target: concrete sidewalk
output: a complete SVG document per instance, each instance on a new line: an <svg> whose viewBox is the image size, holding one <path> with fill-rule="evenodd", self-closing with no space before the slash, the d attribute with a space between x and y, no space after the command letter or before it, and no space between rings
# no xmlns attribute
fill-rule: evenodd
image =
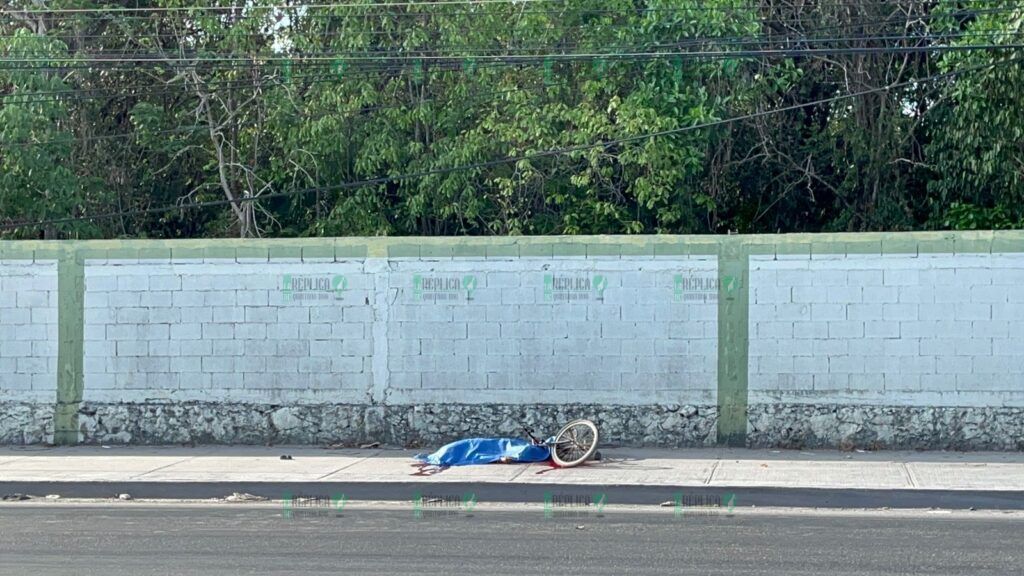
<svg viewBox="0 0 1024 576"><path fill-rule="evenodd" d="M545 464L470 466L431 471L417 467L411 457L415 451L380 449L367 450L280 446L276 447L140 447L0 448L0 493L60 494L64 497L103 498L126 492L137 498L217 498L239 491L277 499L284 494L329 494L341 492L356 500L409 500L415 493L460 494L472 490L481 501L532 502L548 493L607 493L610 502L626 504L659 504L676 494L705 495L736 494L736 505L823 507L923 507L1024 509L1024 453L859 452L716 449L603 449L604 460L571 469L555 469Z"/></svg>

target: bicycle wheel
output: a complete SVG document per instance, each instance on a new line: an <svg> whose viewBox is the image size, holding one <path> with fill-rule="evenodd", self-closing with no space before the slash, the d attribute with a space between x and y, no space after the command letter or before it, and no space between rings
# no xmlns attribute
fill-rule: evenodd
<svg viewBox="0 0 1024 576"><path fill-rule="evenodd" d="M584 419L579 419L566 424L556 435L551 450L551 457L556 464L561 467L571 467L579 465L592 457L597 448L599 437L598 429L592 421Z"/></svg>

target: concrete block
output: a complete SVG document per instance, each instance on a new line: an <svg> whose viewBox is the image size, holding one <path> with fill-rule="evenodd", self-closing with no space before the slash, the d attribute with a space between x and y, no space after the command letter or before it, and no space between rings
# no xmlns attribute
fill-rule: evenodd
<svg viewBox="0 0 1024 576"><path fill-rule="evenodd" d="M169 338L173 340L187 341L192 340L198 340L203 338L203 325L196 323L179 323L177 324L171 324L169 330Z"/></svg>
<svg viewBox="0 0 1024 576"><path fill-rule="evenodd" d="M879 373L851 373L849 376L849 390L863 392L867 391L872 392L881 392L885 390L885 378L883 374Z"/></svg>
<svg viewBox="0 0 1024 576"><path fill-rule="evenodd" d="M236 324L234 327L234 336L236 339L247 340L262 340L266 339L266 327L264 324L247 323L243 324Z"/></svg>
<svg viewBox="0 0 1024 576"><path fill-rule="evenodd" d="M277 357L278 358L269 359L266 365L267 373L290 374L294 374L299 373L298 364L299 359L295 358Z"/></svg>
<svg viewBox="0 0 1024 576"><path fill-rule="evenodd" d="M179 349L182 356L204 356L212 354L212 341L202 340L197 339L192 341L186 340L179 342ZM172 331L174 330L174 326L172 326Z"/></svg>
<svg viewBox="0 0 1024 576"><path fill-rule="evenodd" d="M783 287L812 286L814 274L808 270L804 269L796 269L792 270L786 269L777 270L777 286Z"/></svg>
<svg viewBox="0 0 1024 576"><path fill-rule="evenodd" d="M829 372L839 374L861 374L867 372L869 358L860 356L833 356L829 358Z"/></svg>
<svg viewBox="0 0 1024 576"><path fill-rule="evenodd" d="M173 325L181 322L182 318L180 309L172 308L149 308L149 318L150 322L161 324L166 324Z"/></svg>
<svg viewBox="0 0 1024 576"><path fill-rule="evenodd" d="M295 323L302 324L311 322L311 311L309 307L301 306L289 306L287 307L281 307L277 308L277 321L285 323Z"/></svg>
<svg viewBox="0 0 1024 576"><path fill-rule="evenodd" d="M705 337L703 322L690 321L692 322L671 322L668 326L668 338L674 340L686 340L699 339Z"/></svg>
<svg viewBox="0 0 1024 576"><path fill-rule="evenodd" d="M278 374L263 372L244 372L244 385L245 389L272 389L279 388L282 375Z"/></svg>
<svg viewBox="0 0 1024 576"><path fill-rule="evenodd" d="M1024 332L1014 332L1010 338L997 338L993 339L993 355L998 356L1024 356Z"/></svg>
<svg viewBox="0 0 1024 576"><path fill-rule="evenodd" d="M828 339L828 322L793 322L793 338L800 340L805 340Z"/></svg>
<svg viewBox="0 0 1024 576"><path fill-rule="evenodd" d="M310 351L313 344L329 343L336 346L335 342L327 341L312 341L292 339L281 339L277 341L277 355L285 357L302 357L311 356Z"/></svg>
<svg viewBox="0 0 1024 576"><path fill-rule="evenodd" d="M640 339L625 340L621 344L621 354L625 357L650 356L656 355L670 355L674 353L685 354L687 350L687 344L686 340Z"/></svg>
<svg viewBox="0 0 1024 576"><path fill-rule="evenodd" d="M811 304L811 320L815 322L820 322L839 321L847 319L846 312L846 306L843 304Z"/></svg>
<svg viewBox="0 0 1024 576"><path fill-rule="evenodd" d="M915 304L883 304L883 317L885 321L894 322L906 322L918 320L918 306Z"/></svg>
<svg viewBox="0 0 1024 576"><path fill-rule="evenodd" d="M202 372L209 373L232 372L236 371L236 361L234 357L216 356L202 357L201 364Z"/></svg>
<svg viewBox="0 0 1024 576"><path fill-rule="evenodd" d="M224 339L233 339L235 324L204 323L202 326L202 338L211 340Z"/></svg>
<svg viewBox="0 0 1024 576"><path fill-rule="evenodd" d="M112 292L107 294L107 305L112 308L135 307L139 307L141 302L141 293L137 292Z"/></svg>
<svg viewBox="0 0 1024 576"><path fill-rule="evenodd" d="M922 285L913 285L909 286L898 286L898 302L910 304L925 304L934 302L935 298L934 291L934 287Z"/></svg>
<svg viewBox="0 0 1024 576"><path fill-rule="evenodd" d="M793 297L793 292L794 288L790 286L769 286L771 285L762 286L755 283L752 293L751 302L758 304L768 304L789 303L794 302Z"/></svg>
<svg viewBox="0 0 1024 576"><path fill-rule="evenodd" d="M873 286L866 286L862 288L862 300L864 303L887 304L898 302L899 291L897 287Z"/></svg>
<svg viewBox="0 0 1024 576"><path fill-rule="evenodd" d="M952 338L927 338L920 341L920 354L928 356L934 356L938 357L992 355L992 339Z"/></svg>
<svg viewBox="0 0 1024 576"><path fill-rule="evenodd" d="M847 285L851 286L868 287L878 287L884 285L883 270L849 270L847 273Z"/></svg>
<svg viewBox="0 0 1024 576"><path fill-rule="evenodd" d="M970 374L973 370L973 359L968 356L939 356L936 360L936 372L941 375L962 374Z"/></svg>
<svg viewBox="0 0 1024 576"><path fill-rule="evenodd" d="M204 307L186 307L180 308L181 316L186 322L197 323L205 323L212 322L212 308L203 306Z"/></svg>
<svg viewBox="0 0 1024 576"><path fill-rule="evenodd" d="M794 323L790 322L765 322L757 325L757 331L756 336L759 338L794 338Z"/></svg>
<svg viewBox="0 0 1024 576"><path fill-rule="evenodd" d="M179 291L172 293L172 306L177 308L190 307L196 308L205 306L205 297L203 292L195 291Z"/></svg>
<svg viewBox="0 0 1024 576"><path fill-rule="evenodd" d="M278 313L278 308L272 307L244 306L243 319L234 321L243 321L253 323L274 324L279 322ZM308 317L305 321L308 322Z"/></svg>
<svg viewBox="0 0 1024 576"><path fill-rule="evenodd" d="M293 340L299 338L299 325L292 323L278 323L274 322L265 324L266 328L266 337L270 340Z"/></svg>
<svg viewBox="0 0 1024 576"><path fill-rule="evenodd" d="M125 274L117 277L117 291L129 291L142 292L150 289L149 280L149 276L141 274Z"/></svg>
<svg viewBox="0 0 1024 576"><path fill-rule="evenodd" d="M848 286L848 272L845 270L829 269L817 269L812 272L812 286L835 287L844 287Z"/></svg>
<svg viewBox="0 0 1024 576"><path fill-rule="evenodd" d="M333 357L342 355L342 341L328 340L314 340L309 342L309 356L314 357Z"/></svg>
<svg viewBox="0 0 1024 576"><path fill-rule="evenodd" d="M246 355L246 351L245 342L241 340L211 340L212 348L212 354L215 356L242 356Z"/></svg>
<svg viewBox="0 0 1024 576"><path fill-rule="evenodd" d="M212 318L214 323L241 323L245 321L245 309L237 306L226 307L220 306L212 307Z"/></svg>
<svg viewBox="0 0 1024 576"><path fill-rule="evenodd" d="M568 333L568 337L580 339L596 339L601 337L601 325L595 322L570 320L566 322L566 329Z"/></svg>
<svg viewBox="0 0 1024 576"><path fill-rule="evenodd" d="M932 356L900 356L898 361L899 369L899 373L904 374L936 374L936 358Z"/></svg>
<svg viewBox="0 0 1024 576"><path fill-rule="evenodd" d="M954 318L957 320L971 321L984 320L991 320L993 317L991 304L983 304L962 302L954 305Z"/></svg>
<svg viewBox="0 0 1024 576"><path fill-rule="evenodd" d="M325 323L319 323L317 324L298 324L298 338L305 340L333 340L332 325Z"/></svg>
<svg viewBox="0 0 1024 576"><path fill-rule="evenodd" d="M978 303L987 303L992 304L1005 303L1009 302L1009 294L1015 289L1005 286L977 286L970 289L971 302Z"/></svg>
<svg viewBox="0 0 1024 576"><path fill-rule="evenodd" d="M813 389L816 391L846 391L850 389L850 374L846 373L829 373L825 374L815 374L812 376L813 382Z"/></svg>
<svg viewBox="0 0 1024 576"><path fill-rule="evenodd" d="M825 356L815 356L803 356L793 358L793 371L797 373L816 374L821 374L828 373L829 369L829 358Z"/></svg>
<svg viewBox="0 0 1024 576"><path fill-rule="evenodd" d="M169 368L172 373L180 373L193 374L202 372L202 357L194 356L182 356L171 358L169 362Z"/></svg>
<svg viewBox="0 0 1024 576"><path fill-rule="evenodd" d="M858 339L864 337L864 323L859 321L832 321L827 323L829 338L836 339Z"/></svg>
<svg viewBox="0 0 1024 576"><path fill-rule="evenodd" d="M902 268L899 267L903 262L892 262L894 267L883 269L883 284L887 286L911 286L920 284L920 272L918 269Z"/></svg>
<svg viewBox="0 0 1024 576"><path fill-rule="evenodd" d="M269 357L278 356L279 343L272 340L234 340L242 343L243 351L245 355L265 356Z"/></svg>
<svg viewBox="0 0 1024 576"><path fill-rule="evenodd" d="M345 322L352 323L370 323L374 321L373 310L370 306L346 306L344 309L344 314L343 318ZM485 307L460 307L459 310L478 310L481 315L485 314ZM482 320L485 318L466 317L462 318L454 318L455 321L474 320Z"/></svg>
<svg viewBox="0 0 1024 576"><path fill-rule="evenodd" d="M32 318L33 314L37 311L41 312L47 310L47 308L0 308L0 325L12 326L26 324L33 322ZM102 309L97 312L105 312Z"/></svg>
<svg viewBox="0 0 1024 576"><path fill-rule="evenodd" d="M169 340L152 340L148 342L148 355L153 356L162 356L175 357L180 356L180 342Z"/></svg>
<svg viewBox="0 0 1024 576"><path fill-rule="evenodd" d="M827 357L840 356L844 356L848 354L848 340L811 340L811 346L813 355Z"/></svg>
<svg viewBox="0 0 1024 576"><path fill-rule="evenodd" d="M466 372L435 372L421 374L421 387L425 389L481 389L485 386L486 376L482 375L477 375Z"/></svg>
<svg viewBox="0 0 1024 576"><path fill-rule="evenodd" d="M417 389L421 388L421 373L413 373L393 372L388 375L388 387L395 389Z"/></svg>
<svg viewBox="0 0 1024 576"><path fill-rule="evenodd" d="M792 288L792 302L800 304L815 303L824 303L829 301L828 292L828 288L821 286L797 286Z"/></svg>

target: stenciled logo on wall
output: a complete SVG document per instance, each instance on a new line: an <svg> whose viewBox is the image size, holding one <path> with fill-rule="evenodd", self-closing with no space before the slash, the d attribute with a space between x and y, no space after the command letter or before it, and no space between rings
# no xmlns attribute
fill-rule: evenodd
<svg viewBox="0 0 1024 576"><path fill-rule="evenodd" d="M321 302L342 300L344 292L348 287L348 281L345 275L295 275L287 274L282 277L282 286L281 291L286 302Z"/></svg>
<svg viewBox="0 0 1024 576"><path fill-rule="evenodd" d="M435 276L425 276L417 274L413 276L413 283L412 292L414 300L418 301L439 302L450 302L462 300L471 301L474 293L477 288L477 279L475 275L452 276L441 275Z"/></svg>
<svg viewBox="0 0 1024 576"><path fill-rule="evenodd" d="M717 302L720 282L716 272L700 272L693 271L681 274L674 274L673 279L673 302L694 302L698 303L711 302Z"/></svg>
<svg viewBox="0 0 1024 576"><path fill-rule="evenodd" d="M544 278L544 301L554 302L603 301L605 291L608 285L608 277L600 274L592 275L568 275L546 274Z"/></svg>

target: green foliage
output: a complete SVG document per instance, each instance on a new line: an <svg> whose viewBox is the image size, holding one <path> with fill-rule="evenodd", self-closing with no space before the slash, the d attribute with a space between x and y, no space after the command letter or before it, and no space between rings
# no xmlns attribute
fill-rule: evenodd
<svg viewBox="0 0 1024 576"><path fill-rule="evenodd" d="M934 165L935 178L929 183L932 205L932 220L943 227L972 229L986 227L999 228L1019 226L1024 217L1024 111L1021 98L1024 83L1024 50L1015 49L986 52L951 53L943 57L941 64L943 71L968 67L982 68L959 76L944 93L945 99L933 112L936 120L932 126L932 138L928 150ZM1007 1L997 5L1016 7L1010 14L983 14L966 22L951 18L944 23L947 27L971 32L990 31L999 44L1019 44L1024 28L1024 9Z"/></svg>
<svg viewBox="0 0 1024 576"><path fill-rule="evenodd" d="M950 4L900 0L897 19L887 2L739 4L730 0L567 0L553 4L491 3L478 4L346 2L334 7L300 8L275 0L211 0L203 5L245 6L233 11L196 10L51 16L31 20L0 16L0 59L33 54L38 64L0 68L0 223L21 222L117 212L122 217L2 230L0 235L20 237L150 236L455 235L753 232L1020 226L1024 196L1020 96L1024 70L1017 64L886 90L887 85L1016 56L1013 51L831 54L785 58L699 58L672 56L673 52L789 46L818 37L839 37L815 47L869 48L887 45L869 36L906 36L901 44L981 42L963 32L987 31L1004 44L1018 42L1022 11L1007 0ZM91 59L98 54L144 55L148 61L132 66L75 66L59 58ZM135 0L109 6L190 7L195 0ZM85 0L54 0L52 7L98 6ZM201 211L173 208L196 202L218 203ZM814 101L822 102L770 115L763 112ZM854 98L829 103L836 95L873 90ZM972 7L1005 7L965 16Z"/></svg>

